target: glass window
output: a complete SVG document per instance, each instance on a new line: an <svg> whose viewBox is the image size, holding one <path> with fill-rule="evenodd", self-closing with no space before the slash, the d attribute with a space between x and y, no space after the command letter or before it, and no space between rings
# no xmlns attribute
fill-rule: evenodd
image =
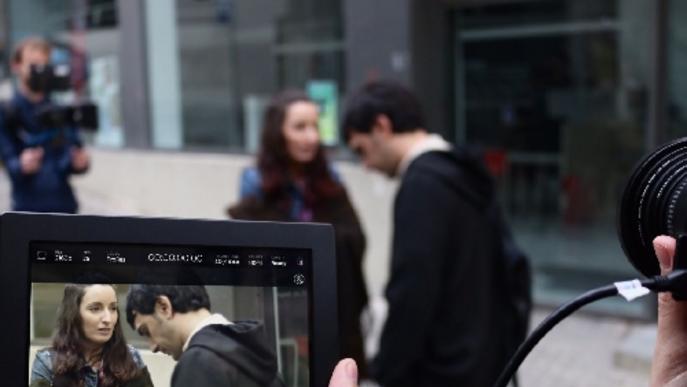
<svg viewBox="0 0 687 387"><path fill-rule="evenodd" d="M462 20L461 29L501 28L515 26L522 26L533 27L539 25L576 22L595 21L606 19L615 19L618 13L618 7L615 0L598 1L594 0L562 1L557 0L540 0L536 1L528 1L512 2L505 4L487 5L482 7L465 9L460 13L466 17Z"/></svg>
<svg viewBox="0 0 687 387"><path fill-rule="evenodd" d="M667 50L668 70L667 74L668 96L667 104L668 116L668 137L673 138L687 135L687 77L684 76L684 69L687 68L687 27L684 23L682 17L687 15L687 3L683 1L677 1L673 0L669 2L668 21L668 33Z"/></svg>
<svg viewBox="0 0 687 387"><path fill-rule="evenodd" d="M265 0L220 0L214 1L176 0L180 94L183 129L183 146L188 148L203 147L229 148L254 151L257 146L262 115L265 105L274 93L285 88L308 89L311 82L330 82L336 92L329 98L337 101L343 85L343 32L340 0L291 0L287 1Z"/></svg>
<svg viewBox="0 0 687 387"><path fill-rule="evenodd" d="M585 290L636 274L624 257L616 235L616 207L626 179L643 151L648 102L649 60L649 24L650 4L640 0L610 1L535 1L458 11L456 22L458 27L457 100L459 141L485 148L488 162L500 185L504 207L509 215L518 240L530 255L535 269L535 295L540 302L557 304ZM604 306L643 316L647 311L645 306L618 302Z"/></svg>

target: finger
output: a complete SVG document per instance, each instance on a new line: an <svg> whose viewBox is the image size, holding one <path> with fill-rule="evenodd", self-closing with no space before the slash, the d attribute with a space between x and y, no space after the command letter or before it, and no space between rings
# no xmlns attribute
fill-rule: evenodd
<svg viewBox="0 0 687 387"><path fill-rule="evenodd" d="M663 235L657 237L653 240L653 244L655 253L658 259L661 270L661 274L664 275L668 273L672 269L673 263L673 257L675 252L676 246L676 242L674 238Z"/></svg>
<svg viewBox="0 0 687 387"><path fill-rule="evenodd" d="M685 322L687 318L687 302L676 302L669 293L660 293L658 299L658 332L652 371L652 385L663 385L668 381L685 371L685 359L687 359L687 347L683 346L687 338L687 326ZM663 276L672 270L676 246L675 238L660 236L654 239L653 245Z"/></svg>
<svg viewBox="0 0 687 387"><path fill-rule="evenodd" d="M356 364L354 360L350 359L344 359L339 362L335 368L330 381L329 387L357 387L358 372Z"/></svg>

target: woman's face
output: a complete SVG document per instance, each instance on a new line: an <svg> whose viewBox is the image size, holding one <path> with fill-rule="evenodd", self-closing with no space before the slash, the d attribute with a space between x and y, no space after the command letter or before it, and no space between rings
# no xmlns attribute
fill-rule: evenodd
<svg viewBox="0 0 687 387"><path fill-rule="evenodd" d="M82 321L82 329L86 340L91 343L98 345L103 345L112 337L118 318L117 300L115 291L112 286L96 284L86 287L79 308Z"/></svg>
<svg viewBox="0 0 687 387"><path fill-rule="evenodd" d="M284 123L282 129L285 140L288 155L292 161L303 164L313 161L320 146L319 141L320 141L318 125L318 106L311 102L299 101L291 104L287 107Z"/></svg>

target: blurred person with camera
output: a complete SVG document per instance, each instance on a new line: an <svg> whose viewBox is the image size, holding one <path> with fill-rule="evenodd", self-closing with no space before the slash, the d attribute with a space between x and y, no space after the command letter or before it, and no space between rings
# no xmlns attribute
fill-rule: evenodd
<svg viewBox="0 0 687 387"><path fill-rule="evenodd" d="M49 64L52 47L47 41L36 37L23 39L16 47L11 58L11 68L16 78L16 85L12 98L1 106L0 113L0 154L12 184L12 210L19 211L76 213L78 205L69 180L69 175L87 172L90 164L90 156L83 146L75 127L46 127L39 117L39 113L51 107L50 92L43 83L35 81L36 68L43 68Z"/></svg>

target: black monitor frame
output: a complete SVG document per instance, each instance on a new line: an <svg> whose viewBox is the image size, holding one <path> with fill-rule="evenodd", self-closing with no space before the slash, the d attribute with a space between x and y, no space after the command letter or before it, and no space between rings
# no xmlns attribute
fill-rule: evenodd
<svg viewBox="0 0 687 387"><path fill-rule="evenodd" d="M0 214L0 310L3 315L0 319L0 349L0 367L3 371L2 385L14 386L27 385L29 345L30 273L29 247L31 242L42 241L55 241L89 243L118 243L172 245L232 246L308 249L312 251L310 300L311 336L311 386L325 386L338 359L336 283L336 267L333 229L330 225L318 224L159 218L94 216L50 214L16 213Z"/></svg>

